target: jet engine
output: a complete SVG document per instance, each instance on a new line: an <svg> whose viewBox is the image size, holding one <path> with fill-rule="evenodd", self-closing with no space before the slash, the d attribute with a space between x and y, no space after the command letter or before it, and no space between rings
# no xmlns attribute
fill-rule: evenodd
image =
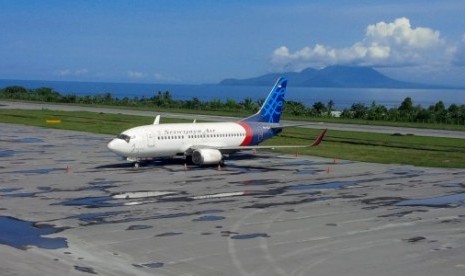
<svg viewBox="0 0 465 276"><path fill-rule="evenodd" d="M193 151L192 156L192 162L197 165L204 165L219 164L221 161L223 156L222 155L220 151L216 149L201 149Z"/></svg>

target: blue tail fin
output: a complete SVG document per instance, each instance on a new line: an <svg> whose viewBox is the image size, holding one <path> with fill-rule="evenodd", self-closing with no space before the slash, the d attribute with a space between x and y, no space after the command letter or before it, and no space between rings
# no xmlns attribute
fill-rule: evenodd
<svg viewBox="0 0 465 276"><path fill-rule="evenodd" d="M284 104L284 100L285 92L287 84L287 79L283 77L280 77L266 99L259 111L254 115L244 119L241 121L255 122L279 123L280 118L282 110Z"/></svg>

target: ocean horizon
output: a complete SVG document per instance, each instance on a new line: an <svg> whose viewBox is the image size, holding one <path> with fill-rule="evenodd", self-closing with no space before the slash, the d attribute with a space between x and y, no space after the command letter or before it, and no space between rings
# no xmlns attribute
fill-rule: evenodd
<svg viewBox="0 0 465 276"><path fill-rule="evenodd" d="M12 80L0 79L0 88L17 85L30 89L45 87L51 88L63 95L74 94L81 96L94 95L108 93L117 98L135 98L152 97L159 92L169 91L174 100L190 100L195 97L202 101L220 100L225 101L229 99L240 101L250 97L254 101L266 98L273 85L265 86L230 86L214 84L168 84L146 83L124 83L102 82L56 81L28 80ZM369 88L294 87L289 83L286 93L286 100L301 102L310 107L316 102L320 101L326 104L332 100L336 109L348 108L355 103L362 103L368 106L374 101L387 107L398 107L406 97L411 97L414 104L427 107L442 100L446 106L453 104L461 105L465 104L465 89L405 89Z"/></svg>

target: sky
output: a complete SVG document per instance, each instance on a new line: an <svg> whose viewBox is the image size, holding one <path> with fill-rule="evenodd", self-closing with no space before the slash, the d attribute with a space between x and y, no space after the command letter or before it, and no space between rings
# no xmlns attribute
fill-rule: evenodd
<svg viewBox="0 0 465 276"><path fill-rule="evenodd" d="M461 0L380 0L376 1L320 0L309 1L293 0L263 0L247 1L205 0L201 1L181 0L87 0L62 1L0 0L0 79L165 83L197 84L218 82L226 78L249 78L273 72L300 71L309 67L318 69L333 65L370 66L391 77L402 80L433 84L445 84L465 87L465 1Z"/></svg>

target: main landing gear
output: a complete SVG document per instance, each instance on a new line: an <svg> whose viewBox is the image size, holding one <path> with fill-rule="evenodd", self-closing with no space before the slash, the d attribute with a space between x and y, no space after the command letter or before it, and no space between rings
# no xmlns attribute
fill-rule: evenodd
<svg viewBox="0 0 465 276"><path fill-rule="evenodd" d="M132 162L133 167L135 168L139 168L141 164L141 160L139 159L131 158L127 158L127 162L128 161Z"/></svg>

